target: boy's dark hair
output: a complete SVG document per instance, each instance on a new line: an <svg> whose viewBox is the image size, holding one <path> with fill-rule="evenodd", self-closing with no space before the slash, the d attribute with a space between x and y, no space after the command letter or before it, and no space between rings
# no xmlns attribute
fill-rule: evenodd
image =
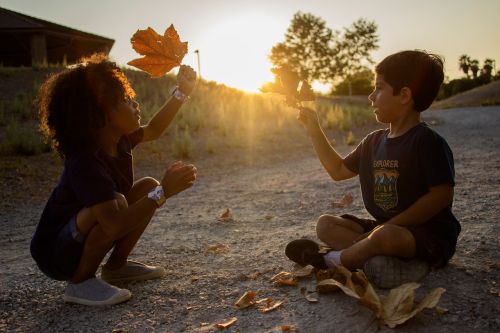
<svg viewBox="0 0 500 333"><path fill-rule="evenodd" d="M375 70L378 75L382 75L384 79L393 89L393 94L398 95L403 87L407 87L411 90L414 103L414 109L420 112L426 110L432 103L436 97L444 78L443 67L444 59L437 55L418 50L413 51L404 51L393 54L387 57L376 66Z"/></svg>
<svg viewBox="0 0 500 333"><path fill-rule="evenodd" d="M80 59L77 64L61 72L51 75L43 84L40 89L36 100L40 123L40 130L47 140L51 141L53 147L63 159L73 153L95 147L97 143L98 130L106 125L105 107L114 107L118 101L136 97L135 93L123 72L103 54L94 54L90 57Z"/></svg>

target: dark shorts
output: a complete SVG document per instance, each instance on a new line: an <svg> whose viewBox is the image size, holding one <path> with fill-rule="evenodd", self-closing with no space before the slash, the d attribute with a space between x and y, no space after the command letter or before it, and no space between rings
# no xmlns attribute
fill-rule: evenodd
<svg viewBox="0 0 500 333"><path fill-rule="evenodd" d="M416 243L416 258L427 262L433 267L437 268L445 266L449 260L455 253L456 246L459 230L455 227L453 222L449 221L431 220L420 225L407 226L403 227L407 229L412 233ZM369 232L382 223L374 220L361 218L348 214L340 216L353 221L363 227L363 233Z"/></svg>
<svg viewBox="0 0 500 333"><path fill-rule="evenodd" d="M76 225L76 214L61 230L59 233L55 243L53 255L47 267L40 267L45 274L51 278L58 280L70 280L77 268L83 251L84 243L85 239L83 235L78 232Z"/></svg>

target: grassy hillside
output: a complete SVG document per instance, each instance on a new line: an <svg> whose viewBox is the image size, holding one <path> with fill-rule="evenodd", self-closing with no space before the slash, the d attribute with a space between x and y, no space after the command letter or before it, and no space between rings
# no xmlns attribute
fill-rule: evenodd
<svg viewBox="0 0 500 333"><path fill-rule="evenodd" d="M273 143L284 145L298 135L303 135L303 130L296 119L297 111L284 105L282 96L250 94L215 83L202 81L198 85L191 99L182 109L166 132L164 140L149 145L149 149L154 153L159 151L180 158L190 157L194 152L214 154L230 149L253 149ZM43 70L0 68L0 155L37 154L48 151L49 147L43 143L37 129L37 119L33 101L40 85L50 73L62 69L52 68ZM316 106L324 127L336 131L336 139L351 144L357 143L351 131L361 126L374 122L373 114L367 106L357 103L340 103L327 99L318 99L316 104L312 103L308 106ZM137 99L140 104L145 124L169 96L170 89L175 83L175 79L169 75L159 79L153 79L143 72L126 70L126 74L137 93Z"/></svg>
<svg viewBox="0 0 500 333"><path fill-rule="evenodd" d="M479 106L496 105L500 105L500 80L497 80L485 85L469 90L433 104L431 108L437 109L450 108Z"/></svg>

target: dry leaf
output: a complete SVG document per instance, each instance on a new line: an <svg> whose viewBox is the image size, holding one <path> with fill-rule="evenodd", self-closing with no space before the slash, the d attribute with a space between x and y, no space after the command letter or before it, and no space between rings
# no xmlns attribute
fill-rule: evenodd
<svg viewBox="0 0 500 333"><path fill-rule="evenodd" d="M222 329L227 328L231 326L237 321L237 317L234 317L229 320L225 322L218 323L214 325L217 329L218 328Z"/></svg>
<svg viewBox="0 0 500 333"><path fill-rule="evenodd" d="M414 316L425 308L432 308L436 306L441 296L445 289L441 288L436 288L426 295L419 304L415 306L415 291L420 285L417 283L407 283L391 290L387 296L378 295L362 271L352 272L342 266L337 266L333 269L320 271L316 274L318 280L317 289L320 292L328 292L340 289L346 294L359 300L361 304L372 310L378 318L388 326L392 328L403 323Z"/></svg>
<svg viewBox="0 0 500 333"><path fill-rule="evenodd" d="M292 273L293 276L296 277L302 278L303 277L307 277L311 276L314 270L314 268L312 265L308 265L304 267L293 272Z"/></svg>
<svg viewBox="0 0 500 333"><path fill-rule="evenodd" d="M236 307L240 309L246 308L255 304L255 300L256 292L252 291L247 291L239 298L235 304Z"/></svg>
<svg viewBox="0 0 500 333"><path fill-rule="evenodd" d="M295 280L292 274L292 273L287 272L283 271L274 276L270 279L275 285L282 286L296 286L298 282Z"/></svg>
<svg viewBox="0 0 500 333"><path fill-rule="evenodd" d="M163 36L156 33L153 29L149 27L145 30L139 30L132 36L131 40L132 46L136 52L144 57L127 62L130 65L136 67L149 73L154 77L158 77L162 76L173 68L181 65L182 60L188 49L188 42L181 42L178 34L173 25L170 25L166 30Z"/></svg>
<svg viewBox="0 0 500 333"><path fill-rule="evenodd" d="M205 255L210 254L218 254L227 252L229 248L225 245L221 243L220 243L213 245L209 246L205 252Z"/></svg>
<svg viewBox="0 0 500 333"><path fill-rule="evenodd" d="M270 280L271 282L275 282L277 280L289 278L293 277L291 273L289 272L283 271L273 276Z"/></svg>
<svg viewBox="0 0 500 333"><path fill-rule="evenodd" d="M280 328L282 332L294 330L296 328L292 325L281 325Z"/></svg>
<svg viewBox="0 0 500 333"><path fill-rule="evenodd" d="M324 279L317 283L316 290L321 293L326 293L335 292L339 290L340 290L340 288L337 281L333 279Z"/></svg>
<svg viewBox="0 0 500 333"><path fill-rule="evenodd" d="M219 217L218 219L222 221L227 221L232 220L232 215L229 209L227 208Z"/></svg>
<svg viewBox="0 0 500 333"><path fill-rule="evenodd" d="M351 205L352 204L354 199L352 193L347 193L349 194L344 195L340 201L333 202L332 205L335 208L345 208Z"/></svg>
<svg viewBox="0 0 500 333"><path fill-rule="evenodd" d="M318 301L317 294L314 292L310 292L304 287L303 286L300 290L301 294L306 298L308 302L313 303L317 303ZM315 295L310 295L313 294Z"/></svg>
<svg viewBox="0 0 500 333"><path fill-rule="evenodd" d="M286 279L279 279L275 281L274 282L275 285L280 286L296 286L298 283L298 281L293 278L290 278Z"/></svg>
<svg viewBox="0 0 500 333"><path fill-rule="evenodd" d="M255 304L260 306L269 307L272 302L272 298L270 297L266 297L268 298L265 298L255 301ZM266 304L263 304L264 303Z"/></svg>
<svg viewBox="0 0 500 333"><path fill-rule="evenodd" d="M263 308L262 308L259 310L263 313L267 313L276 309L279 307L283 304L283 301L278 301L273 304L273 305Z"/></svg>
<svg viewBox="0 0 500 333"><path fill-rule="evenodd" d="M425 308L432 308L436 306L441 296L445 290L444 288L439 288L433 289L430 293L426 295L418 305L414 308L414 295L415 291L420 285L417 283L406 283L396 288L392 289L386 297L381 298L383 310L381 316L382 321L391 328L393 328L407 321Z"/></svg>
<svg viewBox="0 0 500 333"><path fill-rule="evenodd" d="M271 215L266 215L264 218L267 220L269 220L273 218L273 216Z"/></svg>
<svg viewBox="0 0 500 333"><path fill-rule="evenodd" d="M314 101L315 97L310 85L306 82L301 80L298 75L287 66L283 64L283 66L271 69L271 71L275 76L275 81L266 83L259 89L263 92L279 93L285 95L287 105L294 107L299 107L301 101ZM297 91L299 87L300 84L300 90Z"/></svg>

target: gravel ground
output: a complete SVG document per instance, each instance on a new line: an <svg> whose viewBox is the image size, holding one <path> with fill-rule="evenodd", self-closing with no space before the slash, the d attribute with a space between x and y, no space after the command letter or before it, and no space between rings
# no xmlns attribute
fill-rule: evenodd
<svg viewBox="0 0 500 333"><path fill-rule="evenodd" d="M131 300L119 306L94 308L62 303L65 283L50 280L40 273L29 255L29 242L44 204L30 202L0 211L0 331L39 332L206 332L217 331L212 324L235 317L239 320L227 332L278 332L280 325L293 325L299 332L388 332L392 330L377 323L371 312L346 295L339 293L321 295L318 304L309 304L301 295L298 287L274 287L268 279L282 270L291 270L295 267L284 257L284 246L292 239L304 236L314 238L315 218L324 213L336 214L347 213L367 216L362 203L357 178L339 183L331 182L310 147L290 158L282 156L248 164L244 167L219 160L201 161L199 165L199 180L194 187L173 199L158 211L132 255L133 259L164 266L168 273L164 279L123 285L134 293ZM417 292L417 301L425 293L436 287L447 288L438 305L449 310L444 315L427 309L396 329L402 332L500 332L499 232L500 192L500 107L431 111L424 116L449 143L455 155L456 182L454 210L463 227L456 254L448 266L427 276ZM258 297L271 297L285 302L277 310L264 314L254 309L237 310L233 304L247 290L258 291ZM332 201L341 198L346 192L353 192L355 199L353 205L343 210L331 206ZM206 253L207 247L220 243L226 246L227 251L219 254ZM232 211L233 220L219 222L218 217L227 207ZM306 279L299 284L313 289L314 279ZM349 152L349 147L338 147L343 154ZM145 175L144 171L137 170L139 176Z"/></svg>

